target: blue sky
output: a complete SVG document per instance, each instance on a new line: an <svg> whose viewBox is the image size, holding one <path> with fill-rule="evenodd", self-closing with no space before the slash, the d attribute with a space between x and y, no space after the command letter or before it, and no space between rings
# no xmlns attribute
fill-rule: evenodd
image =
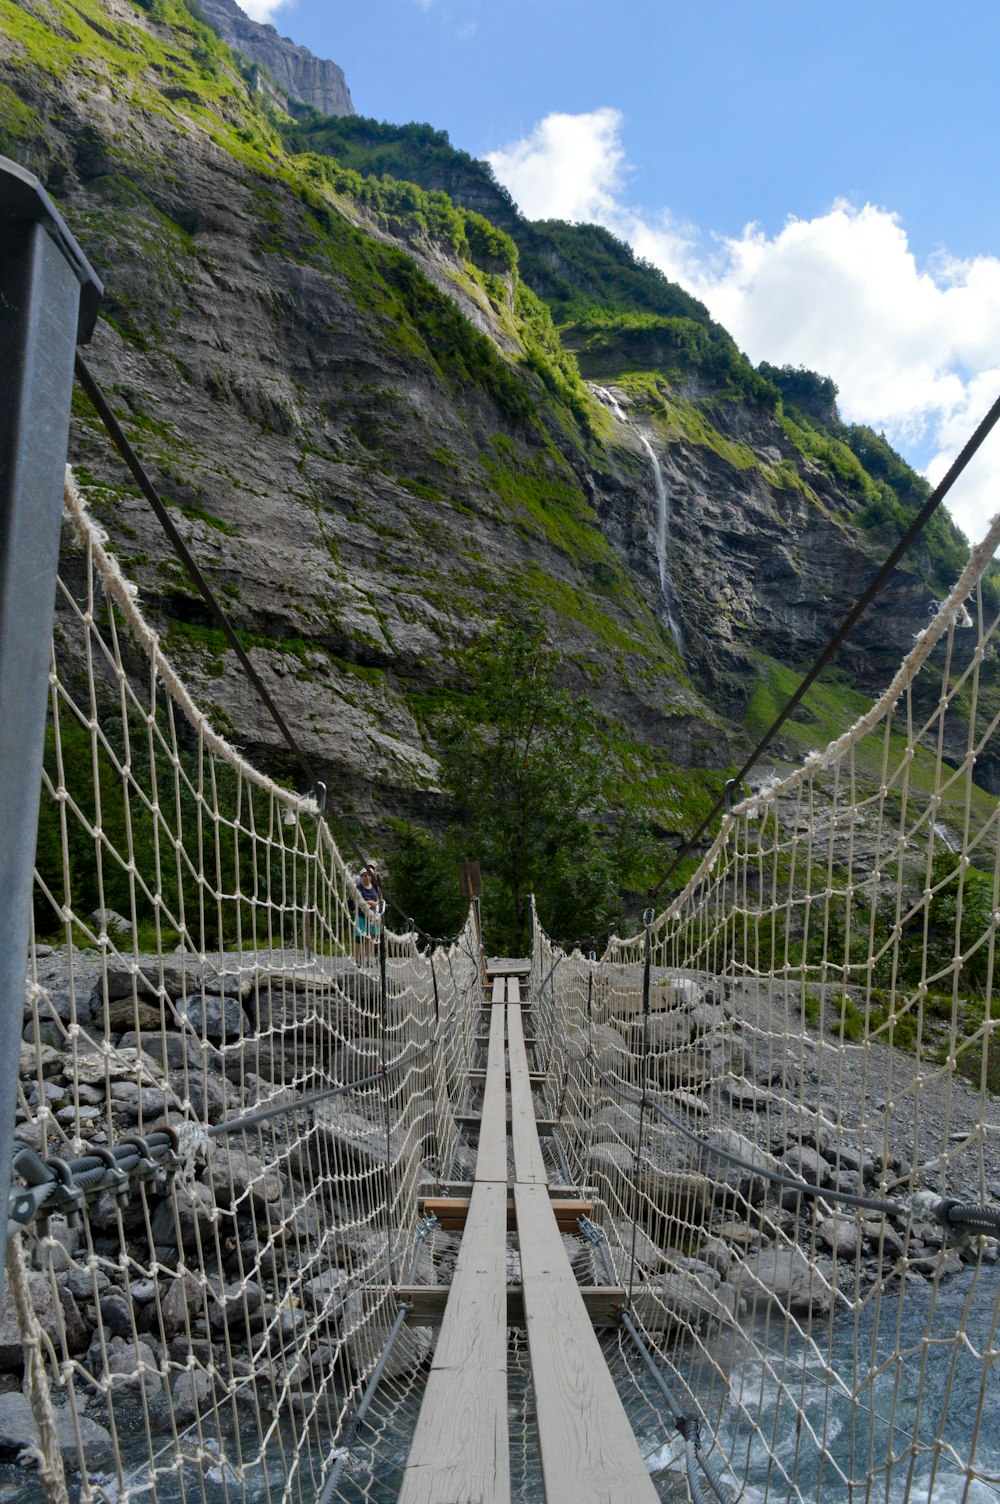
<svg viewBox="0 0 1000 1504"><path fill-rule="evenodd" d="M906 456L935 480L1000 390L1000 201L996 181L1000 7L995 0L864 0L618 0L361 0L245 0L247 11L343 66L357 112L395 121L424 120L448 131L454 144L489 159L526 214L601 221L701 297L753 359L809 365L838 381L844 417L883 429ZM954 495L952 510L971 537L1000 505L1000 443L996 439Z"/></svg>

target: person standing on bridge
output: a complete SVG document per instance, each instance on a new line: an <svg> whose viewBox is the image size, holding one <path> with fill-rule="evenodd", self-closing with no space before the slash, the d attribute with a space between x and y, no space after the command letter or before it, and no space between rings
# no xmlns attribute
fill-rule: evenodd
<svg viewBox="0 0 1000 1504"><path fill-rule="evenodd" d="M378 936L384 904L380 896L374 871L370 865L363 868L356 881L355 960L358 966L374 957L375 940Z"/></svg>

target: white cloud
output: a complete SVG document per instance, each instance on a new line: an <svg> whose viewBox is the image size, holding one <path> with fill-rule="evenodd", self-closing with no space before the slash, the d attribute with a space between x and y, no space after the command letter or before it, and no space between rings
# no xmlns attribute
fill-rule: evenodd
<svg viewBox="0 0 1000 1504"><path fill-rule="evenodd" d="M251 19L262 23L271 22L276 12L281 9L287 8L295 0L239 0L242 9Z"/></svg>
<svg viewBox="0 0 1000 1504"><path fill-rule="evenodd" d="M619 141L623 118L619 110L603 108L582 115L550 114L535 129L531 135L507 148L490 154L488 159L500 181L508 187L525 216L530 219L551 218L605 222L619 214L618 196L624 187L625 152Z"/></svg>
<svg viewBox="0 0 1000 1504"><path fill-rule="evenodd" d="M702 300L753 360L805 366L833 377L840 390L839 406L845 419L885 430L892 443L937 481L1000 390L1000 258L982 256L963 262L942 254L926 267L918 266L899 218L886 208L835 203L828 212L809 221L792 218L772 237L751 224L740 236L706 241L663 211L655 217L627 202L628 165L621 139L623 116L605 107L582 115L548 115L526 139L490 155L494 171L529 217L599 221ZM983 534L989 516L1000 509L1000 439L989 443L953 491L950 509L972 539Z"/></svg>

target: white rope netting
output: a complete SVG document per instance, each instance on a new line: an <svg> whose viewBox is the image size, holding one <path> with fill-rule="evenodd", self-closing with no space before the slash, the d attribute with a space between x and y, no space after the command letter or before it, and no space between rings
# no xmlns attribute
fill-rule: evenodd
<svg viewBox="0 0 1000 1504"><path fill-rule="evenodd" d="M211 726L170 664L69 478L56 618L16 1145L64 1162L152 1135L166 1121L176 1133L176 1165L131 1181L129 1195L88 1198L75 1227L60 1213L15 1237L25 1276L6 1294L8 1324L17 1293L24 1341L6 1341L0 1365L14 1379L48 1373L49 1405L33 1404L48 1433L39 1490L80 1500L314 1499L334 1472L328 1498L380 1499L434 1337L427 1329L402 1329L385 1363L377 1401L361 1429L352 1420L397 1317L396 1285L444 1280L456 1240L422 1230L417 1200L461 1165L455 1113L464 1106L481 990L479 948L472 929L433 950L358 918L357 872L347 867L315 805L262 776ZM347 1456L342 1440L357 1429L360 1444ZM385 1458L378 1469L364 1463L373 1446Z"/></svg>
<svg viewBox="0 0 1000 1504"><path fill-rule="evenodd" d="M436 1331L402 1319L396 1289L449 1283L459 1239L420 1220L421 1194L463 1194L476 1160L465 1129L482 1108L482 967L474 927L436 949L359 924L356 880L314 805L258 773L200 711L173 669L70 480L53 658L17 1138L50 1162L96 1155L171 1125L175 1156L130 1177L130 1195L88 1197L74 1226L60 1212L15 1237L0 1367L25 1394L0 1393L22 1420L26 1461L42 1462L33 1493L84 1500L395 1500ZM997 798L988 789L1000 702L994 658L997 624L982 573L1000 538L997 525L879 703L846 735L734 809L687 887L644 935L612 944L600 962L560 951L536 928L527 1019L539 1112L558 1126L542 1143L551 1184L593 1203L593 1221L567 1240L574 1274L633 1323L602 1329L602 1346L661 1499L686 1497L678 1419L697 1419L708 1474L752 1500L990 1500L1000 1497L997 1378L1000 1289L995 1238L956 1235L935 1216L943 1198L990 1206L1000 1191L995 933L1000 917ZM543 1497L533 1389L525 1333L513 1327L507 1344L512 1498ZM520 1280L516 1233L507 1234L508 1284Z"/></svg>
<svg viewBox="0 0 1000 1504"><path fill-rule="evenodd" d="M982 575L1000 543L999 518L885 694L855 726L788 776L774 777L730 813L692 879L645 934L613 942L599 962L561 952L536 928L532 978L534 1018L560 1112L567 1177L593 1194L602 1239L593 1273L626 1289L639 1335L661 1366L677 1409L701 1417L703 1443L750 1499L987 1501L1000 1498L1000 1275L995 1237L961 1236L935 1214L944 1199L997 1209L1000 1198L1000 1002L994 991L996 937L1000 916L1000 817L996 793L1000 691L995 594ZM656 1458L679 1483L683 1445ZM649 1373L631 1356L636 1392L649 1401Z"/></svg>

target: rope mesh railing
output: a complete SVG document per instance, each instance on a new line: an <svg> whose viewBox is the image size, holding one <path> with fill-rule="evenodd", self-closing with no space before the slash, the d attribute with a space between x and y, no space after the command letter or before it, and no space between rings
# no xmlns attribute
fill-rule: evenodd
<svg viewBox="0 0 1000 1504"><path fill-rule="evenodd" d="M22 1331L0 1354L5 1372L20 1374L26 1350L43 1352L35 1418L56 1426L62 1458L47 1447L38 1495L96 1500L316 1499L333 1476L330 1499L386 1498L378 1469L365 1468L362 1454L406 1423L434 1333L397 1326L396 1285L442 1279L455 1242L417 1217L420 1183L440 1180L461 1156L455 1116L473 1055L482 981L474 926L431 952L410 935L358 933L356 883L315 806L255 771L202 715L174 671L68 476L64 544L58 589L18 1119L20 1185L12 1198ZM378 1367L379 1409L357 1424L358 1407ZM17 1411L29 1446L31 1420Z"/></svg>
<svg viewBox="0 0 1000 1504"><path fill-rule="evenodd" d="M715 1482L752 1500L992 1500L1000 1498L1000 1265L1000 1007L993 985L1000 916L1000 819L993 771L999 717L996 598L982 576L1000 541L998 520L879 702L849 731L786 778L771 777L731 811L687 888L633 940L613 940L599 961L559 950L536 925L532 962L533 1015L553 1094L562 1104L559 1138L572 1180L593 1197L594 1279L614 1280L626 1293L624 1393L656 1409L665 1426L663 1498L682 1486L685 1444L676 1427L693 1418Z"/></svg>
<svg viewBox="0 0 1000 1504"><path fill-rule="evenodd" d="M393 1500L422 1396L435 1328L406 1323L395 1289L450 1281L458 1240L418 1215L420 1188L467 1180L475 1160L460 1122L480 1108L482 970L476 926L431 950L409 935L359 933L355 881L314 804L260 775L197 709L70 481L53 655L18 1122L20 1184L12 1201L4 1371L19 1376L36 1424L11 1405L41 1466L35 1491L53 1500ZM613 942L599 962L558 950L536 927L529 1008L541 1112L558 1126L543 1142L548 1175L594 1203L571 1254L579 1282L623 1291L621 1323L601 1340L660 1497L930 1500L1000 1498L996 1386L1000 1289L995 1236L1000 1169L994 949L1000 910L996 799L973 778L990 760L1000 706L992 663L996 626L980 576L1000 537L996 526L877 706L845 737L734 809L689 886L636 940ZM513 1496L539 1498L541 1485L532 1384L523 1333L508 1334ZM512 1242L508 1283L520 1278Z"/></svg>

